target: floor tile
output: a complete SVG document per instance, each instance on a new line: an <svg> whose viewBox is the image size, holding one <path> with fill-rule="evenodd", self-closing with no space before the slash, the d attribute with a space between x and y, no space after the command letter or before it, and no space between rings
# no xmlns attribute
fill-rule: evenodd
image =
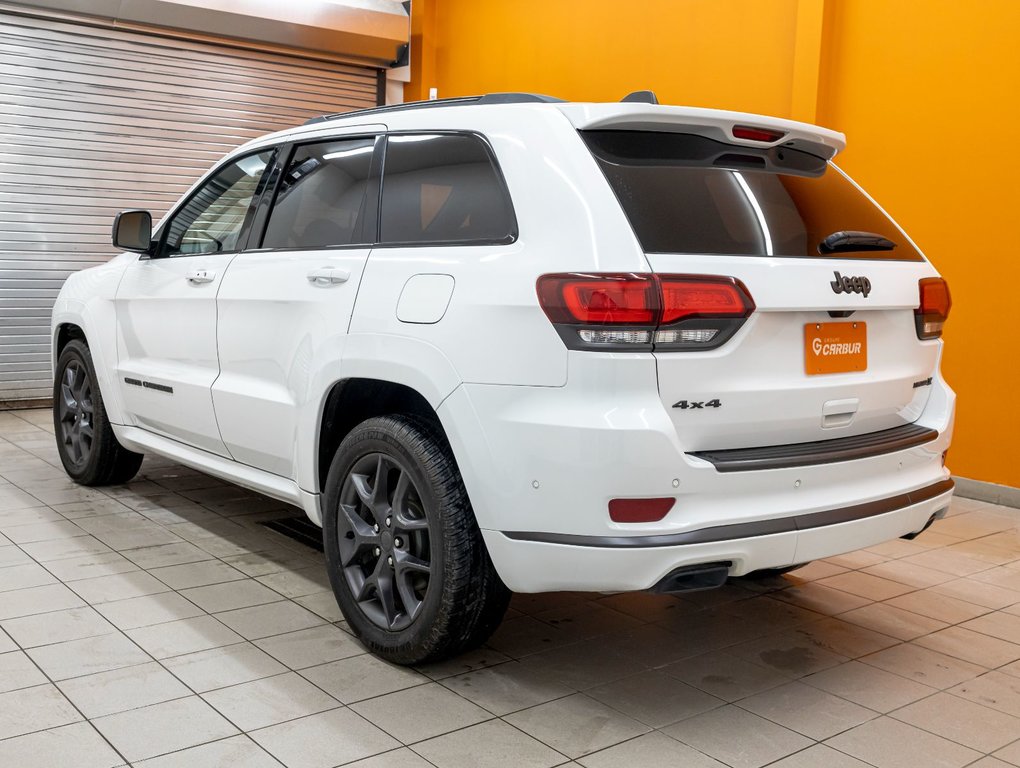
<svg viewBox="0 0 1020 768"><path fill-rule="evenodd" d="M369 654L365 654L302 670L301 675L310 680L332 697L346 704L350 704L397 692L401 690L428 682L428 678L411 669L387 662Z"/></svg>
<svg viewBox="0 0 1020 768"><path fill-rule="evenodd" d="M1009 675L997 671L993 671L949 689L951 693L961 697L1016 717L1020 717L1020 678Z"/></svg>
<svg viewBox="0 0 1020 768"><path fill-rule="evenodd" d="M647 726L617 713L603 704L582 694L576 694L509 715L505 718L507 722L554 749L572 758L577 758L633 738L649 731Z"/></svg>
<svg viewBox="0 0 1020 768"><path fill-rule="evenodd" d="M934 688L941 689L948 688L976 677L984 671L982 667L912 644L903 644L860 658L862 662Z"/></svg>
<svg viewBox="0 0 1020 768"><path fill-rule="evenodd" d="M71 582L70 587L91 605L169 591L167 586L146 572L134 571Z"/></svg>
<svg viewBox="0 0 1020 768"><path fill-rule="evenodd" d="M256 577L259 582L287 597L294 598L331 590L327 574L324 567L313 566L299 570L286 570Z"/></svg>
<svg viewBox="0 0 1020 768"><path fill-rule="evenodd" d="M253 739L289 768L329 768L397 748L401 744L368 721L349 709L336 709L291 721L251 733Z"/></svg>
<svg viewBox="0 0 1020 768"><path fill-rule="evenodd" d="M848 659L844 656L828 651L801 635L789 632L767 637L734 646L728 652L751 663L768 668L788 677L795 677L813 673L841 663Z"/></svg>
<svg viewBox="0 0 1020 768"><path fill-rule="evenodd" d="M399 748L351 763L344 764L344 768L434 768L434 766L409 748Z"/></svg>
<svg viewBox="0 0 1020 768"><path fill-rule="evenodd" d="M843 664L800 679L800 681L881 713L885 713L936 693L937 689L858 661L849 661Z"/></svg>
<svg viewBox="0 0 1020 768"><path fill-rule="evenodd" d="M952 626L913 641L918 645L976 664L991 668L997 667L1020 659L1020 645L1012 643L958 626Z"/></svg>
<svg viewBox="0 0 1020 768"><path fill-rule="evenodd" d="M94 608L119 629L127 630L205 615L202 610L175 592L164 592L129 599L99 604Z"/></svg>
<svg viewBox="0 0 1020 768"><path fill-rule="evenodd" d="M831 739L826 743L842 752L847 753L879 768L916 768L921 765L927 768L961 768L982 756L973 750L915 727L888 717L879 717Z"/></svg>
<svg viewBox="0 0 1020 768"><path fill-rule="evenodd" d="M127 635L142 648L156 659L162 659L242 642L243 638L211 616L194 617L125 631Z"/></svg>
<svg viewBox="0 0 1020 768"><path fill-rule="evenodd" d="M739 701L739 706L775 723L819 741L851 728L875 717L876 712L814 687L797 682L792 682Z"/></svg>
<svg viewBox="0 0 1020 768"><path fill-rule="evenodd" d="M274 591L250 579L210 585L181 590L180 594L206 611L212 613L254 606L283 600L284 598Z"/></svg>
<svg viewBox="0 0 1020 768"><path fill-rule="evenodd" d="M4 568L0 580L0 593L19 590L57 583L57 579L42 566L34 562L29 562L16 565L9 565Z"/></svg>
<svg viewBox="0 0 1020 768"><path fill-rule="evenodd" d="M366 649L350 635L332 625L323 625L257 640L253 643L292 669L298 670L366 653Z"/></svg>
<svg viewBox="0 0 1020 768"><path fill-rule="evenodd" d="M193 690L200 693L252 681L286 672L287 668L261 650L248 643L239 643L225 647L177 656L163 660L163 665Z"/></svg>
<svg viewBox="0 0 1020 768"><path fill-rule="evenodd" d="M54 685L48 684L11 691L0 694L0 740L57 727L80 721L82 717Z"/></svg>
<svg viewBox="0 0 1020 768"><path fill-rule="evenodd" d="M931 591L938 594L947 596L992 609L998 609L1015 604L1020 600L1020 592L998 587L994 585L966 578L962 578L932 587Z"/></svg>
<svg viewBox="0 0 1020 768"><path fill-rule="evenodd" d="M927 617L884 603L873 603L867 606L856 609L840 615L840 619L901 640L910 640L946 627L948 623Z"/></svg>
<svg viewBox="0 0 1020 768"><path fill-rule="evenodd" d="M2 525L0 528L7 539L16 544L24 544L35 542L69 538L86 535L86 532L73 522L66 520L53 520L20 525Z"/></svg>
<svg viewBox="0 0 1020 768"><path fill-rule="evenodd" d="M247 639L254 640L320 625L326 623L319 616L290 601L284 601L219 613L216 615L218 619Z"/></svg>
<svg viewBox="0 0 1020 768"><path fill-rule="evenodd" d="M71 679L60 682L58 686L67 698L88 718L95 718L191 695L191 691L156 662L151 662Z"/></svg>
<svg viewBox="0 0 1020 768"><path fill-rule="evenodd" d="M816 744L769 765L770 768L873 768L868 764L863 762L823 744Z"/></svg>
<svg viewBox="0 0 1020 768"><path fill-rule="evenodd" d="M659 669L620 679L586 691L587 695L640 722L656 729L723 705L724 701L663 673Z"/></svg>
<svg viewBox="0 0 1020 768"><path fill-rule="evenodd" d="M0 741L0 765L21 768L61 768L65 766L77 768L110 768L123 765L124 761L89 723L76 723Z"/></svg>
<svg viewBox="0 0 1020 768"><path fill-rule="evenodd" d="M288 673L222 688L203 694L203 698L243 731L250 731L338 707L340 703L295 673Z"/></svg>
<svg viewBox="0 0 1020 768"><path fill-rule="evenodd" d="M71 678L144 663L151 660L149 656L126 637L120 634L109 634L99 636L38 647L26 651L35 663L55 682Z"/></svg>
<svg viewBox="0 0 1020 768"><path fill-rule="evenodd" d="M61 583L0 593L0 620L20 617L81 606L85 605L85 601Z"/></svg>
<svg viewBox="0 0 1020 768"><path fill-rule="evenodd" d="M941 692L891 713L892 717L981 752L989 753L1005 746L1020 736L1020 719L976 703L962 699L949 693Z"/></svg>
<svg viewBox="0 0 1020 768"><path fill-rule="evenodd" d="M891 580L882 578L858 571L853 571L821 579L818 584L830 587L873 600L884 600L902 594L913 591L914 588Z"/></svg>
<svg viewBox="0 0 1020 768"><path fill-rule="evenodd" d="M116 632L116 628L90 607L80 607L2 621L0 625L22 648L28 648L107 634Z"/></svg>
<svg viewBox="0 0 1020 768"><path fill-rule="evenodd" d="M580 758L576 761L587 768L618 768L622 766L675 766L685 768L725 768L724 764L695 750L684 744L659 732L652 732Z"/></svg>
<svg viewBox="0 0 1020 768"><path fill-rule="evenodd" d="M489 713L436 683L430 683L363 701L350 706L353 710L405 744L409 744L483 721L492 717ZM422 717L423 713L429 713L429 717Z"/></svg>
<svg viewBox="0 0 1020 768"><path fill-rule="evenodd" d="M45 684L48 680L29 657L23 651L16 650L0 654L0 693Z"/></svg>
<svg viewBox="0 0 1020 768"><path fill-rule="evenodd" d="M280 763L272 757L263 749L246 736L235 736L134 763L135 768L280 768Z"/></svg>
<svg viewBox="0 0 1020 768"><path fill-rule="evenodd" d="M914 592L888 600L885 604L904 609L915 613L951 624L962 622L988 612L989 608L926 590Z"/></svg>
<svg viewBox="0 0 1020 768"><path fill-rule="evenodd" d="M873 601L868 598L859 596L812 581L787 588L774 593L774 599L781 600L827 615L834 615L866 605Z"/></svg>
<svg viewBox="0 0 1020 768"><path fill-rule="evenodd" d="M504 722L493 720L433 738L415 745L413 749L438 768L501 768L511 764L517 768L550 768L565 761L563 755Z"/></svg>
<svg viewBox="0 0 1020 768"><path fill-rule="evenodd" d="M470 701L499 716L525 709L574 693L572 688L557 681L544 674L523 666L516 661L443 679L442 684Z"/></svg>
<svg viewBox="0 0 1020 768"><path fill-rule="evenodd" d="M216 560L206 560L206 561L155 568L150 568L149 573L171 588L178 590L239 580L245 578L244 574L223 562Z"/></svg>
<svg viewBox="0 0 1020 768"><path fill-rule="evenodd" d="M199 697L191 696L103 717L92 720L93 724L114 747L132 763L148 758L176 751L236 734L238 730Z"/></svg>
<svg viewBox="0 0 1020 768"><path fill-rule="evenodd" d="M47 569L62 581L67 582L134 571L139 571L138 567L118 553L114 552L101 552L92 554L88 554L51 561L46 564Z"/></svg>
<svg viewBox="0 0 1020 768"><path fill-rule="evenodd" d="M962 628L974 631L1006 641L1016 643L1020 642L1020 616L1001 611L989 613L961 624Z"/></svg>
<svg viewBox="0 0 1020 768"><path fill-rule="evenodd" d="M144 569L164 567L198 562L213 559L209 554L189 542L177 542L166 544L121 550L122 555Z"/></svg>
<svg viewBox="0 0 1020 768"><path fill-rule="evenodd" d="M663 668L664 672L726 701L732 702L788 682L789 677L775 670L737 657L726 651L719 651L689 658Z"/></svg>
<svg viewBox="0 0 1020 768"><path fill-rule="evenodd" d="M812 741L797 733L733 705L723 707L684 721L664 729L666 734L734 768L758 768L811 745Z"/></svg>
<svg viewBox="0 0 1020 768"><path fill-rule="evenodd" d="M20 548L35 560L41 563L47 564L59 560L113 552L106 545L89 535L60 539L22 544Z"/></svg>

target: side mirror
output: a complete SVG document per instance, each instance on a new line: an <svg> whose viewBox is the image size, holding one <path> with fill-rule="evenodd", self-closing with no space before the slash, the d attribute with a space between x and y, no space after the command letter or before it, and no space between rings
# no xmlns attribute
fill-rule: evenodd
<svg viewBox="0 0 1020 768"><path fill-rule="evenodd" d="M112 231L112 242L117 249L143 253L149 253L151 245L152 221L151 214L145 210L127 210L117 214L114 221Z"/></svg>

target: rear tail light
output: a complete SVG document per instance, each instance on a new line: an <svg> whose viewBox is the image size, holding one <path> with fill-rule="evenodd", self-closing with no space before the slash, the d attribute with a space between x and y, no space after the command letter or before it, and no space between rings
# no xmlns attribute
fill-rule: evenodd
<svg viewBox="0 0 1020 768"><path fill-rule="evenodd" d="M732 130L734 138L748 140L763 142L775 142L785 136L785 132L771 129L760 128L749 126L734 126Z"/></svg>
<svg viewBox="0 0 1020 768"><path fill-rule="evenodd" d="M713 349L726 342L754 310L754 303L743 284L731 277L621 273L582 274L578 273L542 275L537 282L538 301L569 348L637 351Z"/></svg>
<svg viewBox="0 0 1020 768"><path fill-rule="evenodd" d="M918 339L934 339L940 337L951 307L951 299L948 285L943 278L924 278L919 281L919 305L915 312L915 321Z"/></svg>

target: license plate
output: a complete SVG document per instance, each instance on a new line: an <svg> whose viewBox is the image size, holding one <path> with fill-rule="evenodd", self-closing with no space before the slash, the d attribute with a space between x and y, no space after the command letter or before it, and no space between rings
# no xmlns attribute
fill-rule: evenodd
<svg viewBox="0 0 1020 768"><path fill-rule="evenodd" d="M837 323L807 323L804 328L805 348L805 371L809 375L840 373L862 371L867 370L867 338L865 322L841 322Z"/></svg>

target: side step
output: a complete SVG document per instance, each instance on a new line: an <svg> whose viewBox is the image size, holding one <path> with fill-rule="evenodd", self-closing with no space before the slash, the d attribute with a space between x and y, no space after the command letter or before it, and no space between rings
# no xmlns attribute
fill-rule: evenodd
<svg viewBox="0 0 1020 768"><path fill-rule="evenodd" d="M798 467L848 461L891 453L919 446L937 439L940 433L936 430L914 424L907 424L902 426L867 434L820 441L750 448L714 450L692 452L687 454L710 462L718 472L735 472Z"/></svg>

